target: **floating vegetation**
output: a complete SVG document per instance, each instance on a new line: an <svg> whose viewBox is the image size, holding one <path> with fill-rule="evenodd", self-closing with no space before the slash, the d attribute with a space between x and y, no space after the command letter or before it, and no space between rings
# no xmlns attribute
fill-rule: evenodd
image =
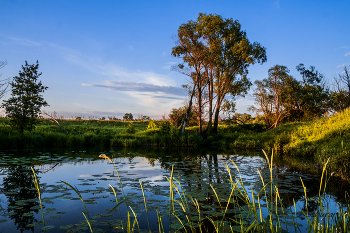
<svg viewBox="0 0 350 233"><path fill-rule="evenodd" d="M55 228L55 226L53 225L47 225L49 226L44 226L41 230L45 231L48 230Z"/></svg>
<svg viewBox="0 0 350 233"><path fill-rule="evenodd" d="M33 227L38 226L43 222L34 222L36 223L31 223L26 225L26 227Z"/></svg>
<svg viewBox="0 0 350 233"><path fill-rule="evenodd" d="M30 217L35 215L32 213L23 213L22 216L25 217Z"/></svg>

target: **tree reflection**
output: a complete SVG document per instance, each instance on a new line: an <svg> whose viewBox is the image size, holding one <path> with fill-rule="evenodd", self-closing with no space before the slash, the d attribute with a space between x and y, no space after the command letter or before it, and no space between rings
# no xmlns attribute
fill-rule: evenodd
<svg viewBox="0 0 350 233"><path fill-rule="evenodd" d="M34 227L27 227L27 225L38 221L29 213L38 213L38 208L39 204L37 200L38 195L33 183L32 178L33 173L29 166L21 165L16 166L8 167L7 176L3 180L3 185L4 193L8 200L8 204L7 211L9 214L9 218L13 219L16 226L21 232L26 231L30 231L34 232ZM40 172L36 169L35 169L36 174Z"/></svg>

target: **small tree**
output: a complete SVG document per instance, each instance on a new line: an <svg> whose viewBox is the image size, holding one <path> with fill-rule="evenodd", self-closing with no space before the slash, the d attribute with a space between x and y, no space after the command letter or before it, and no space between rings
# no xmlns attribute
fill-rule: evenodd
<svg viewBox="0 0 350 233"><path fill-rule="evenodd" d="M168 116L171 123L175 125L176 128L178 128L184 121L185 116L188 109L188 107L187 106L183 106L181 107L172 109ZM187 117L187 126L191 126L198 125L198 120L197 122L198 114L195 108L191 108L189 113Z"/></svg>
<svg viewBox="0 0 350 233"><path fill-rule="evenodd" d="M132 122L131 121L127 127L127 128L126 132L130 134L134 134L136 131L135 127L134 127Z"/></svg>
<svg viewBox="0 0 350 233"><path fill-rule="evenodd" d="M133 115L130 113L125 113L124 117L123 115L123 120L128 121L133 121Z"/></svg>
<svg viewBox="0 0 350 233"><path fill-rule="evenodd" d="M19 76L15 76L10 84L12 90L11 97L7 100L3 101L2 107L4 107L7 115L10 119L10 123L12 127L19 131L22 136L24 130L32 130L37 123L40 112L41 107L45 106L49 106L41 94L43 92L49 88L42 85L41 81L37 82L42 73L38 73L39 64L37 60L36 64L30 65L25 60L25 66L22 65L22 69L19 73Z"/></svg>

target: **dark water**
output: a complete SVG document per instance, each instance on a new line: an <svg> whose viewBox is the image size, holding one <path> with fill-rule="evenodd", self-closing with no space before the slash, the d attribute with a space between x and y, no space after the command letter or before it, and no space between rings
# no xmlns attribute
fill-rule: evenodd
<svg viewBox="0 0 350 233"><path fill-rule="evenodd" d="M246 190L250 197L253 191L255 196L263 186L261 178L267 183L270 179L270 174L266 160L263 155L257 152L249 153L200 151L151 149L133 150L107 149L47 151L6 151L0 152L0 233L11 232L43 232L43 216L47 232L91 232L83 214L85 208L77 193L70 187L62 182L67 182L78 190L85 203L89 216L93 223L94 232L101 232L111 225L120 226L127 221L128 208L133 222L134 218L133 210L139 223L134 227L146 230L159 231L158 217L160 216L165 232L170 230L171 220L168 215L170 186L168 179L173 168L173 175L186 193L196 199L201 206L203 215L215 212L212 187L216 190L216 194L224 200L225 196L229 195L231 185L227 168L229 168L232 176L241 179ZM305 196L300 177L307 188L307 197L311 199L318 197L320 179L319 175L304 174L291 168L281 162L274 164L273 178L278 188L282 203L285 208L296 208L298 225L301 230L305 229L306 220L301 211L305 208ZM338 203L345 204L344 194L347 187L341 187L331 182L324 197L324 204L329 206L329 213L336 213L338 209ZM44 213L42 217L37 191L33 184L33 175L32 166L39 179L42 203ZM266 207L268 203L261 199L262 212L263 216L267 215ZM143 194L140 184L141 180L147 202L148 218L145 209ZM110 157L113 163L98 157L103 153ZM118 232L123 230L115 228L107 232ZM309 212L315 206L309 201ZM116 200L111 185L115 189L118 200ZM295 231L291 226L285 226L288 230ZM118 202L125 201L113 210ZM119 173L120 181L114 166L115 165Z"/></svg>

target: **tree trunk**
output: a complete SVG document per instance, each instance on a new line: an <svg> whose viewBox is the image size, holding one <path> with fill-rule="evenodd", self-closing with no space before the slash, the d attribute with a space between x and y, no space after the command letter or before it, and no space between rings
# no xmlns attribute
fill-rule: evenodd
<svg viewBox="0 0 350 233"><path fill-rule="evenodd" d="M189 113L190 114L192 103L193 97L195 93L195 87L194 85L192 92L189 103L189 105L184 118L183 125L181 133L183 135L184 133L188 118Z"/></svg>
<svg viewBox="0 0 350 233"><path fill-rule="evenodd" d="M209 108L208 110L209 114L209 118L207 127L205 131L205 133L207 132L211 132L212 130L212 126L213 108L213 81L211 77L213 76L212 72L211 70L211 75L208 74L208 94Z"/></svg>
<svg viewBox="0 0 350 233"><path fill-rule="evenodd" d="M198 84L198 114L199 112L198 117L199 130L198 132L201 137L202 137L202 89Z"/></svg>
<svg viewBox="0 0 350 233"><path fill-rule="evenodd" d="M212 133L217 134L218 124L218 120L220 111L220 107L223 99L222 98L218 96L215 112L214 118L214 122L212 130Z"/></svg>
<svg viewBox="0 0 350 233"><path fill-rule="evenodd" d="M215 114L214 117L214 122L213 126L212 131L213 134L217 134L218 122L219 112L219 108L216 108Z"/></svg>

